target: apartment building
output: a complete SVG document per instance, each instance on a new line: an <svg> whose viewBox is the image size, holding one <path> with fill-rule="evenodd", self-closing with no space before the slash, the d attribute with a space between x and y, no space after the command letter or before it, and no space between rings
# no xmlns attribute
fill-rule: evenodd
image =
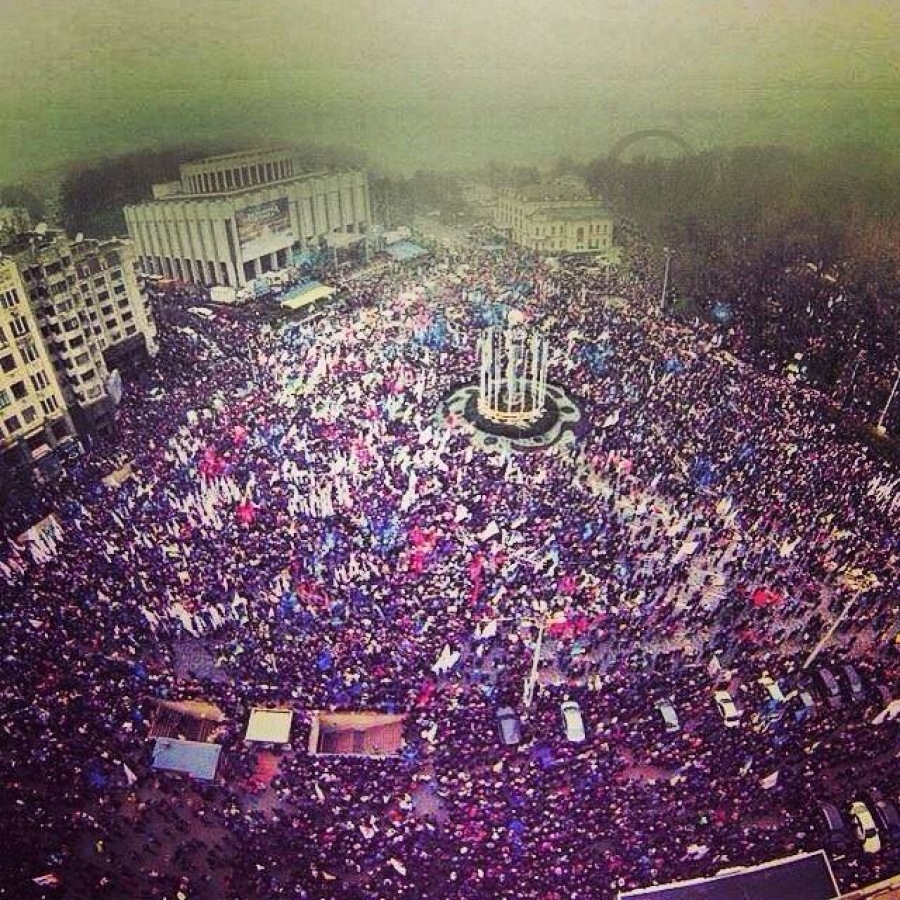
<svg viewBox="0 0 900 900"><path fill-rule="evenodd" d="M40 476L52 477L58 466L55 448L72 435L74 430L54 366L41 335L37 319L32 309L16 263L10 258L0 256L0 494L17 484L28 481L35 472Z"/></svg>

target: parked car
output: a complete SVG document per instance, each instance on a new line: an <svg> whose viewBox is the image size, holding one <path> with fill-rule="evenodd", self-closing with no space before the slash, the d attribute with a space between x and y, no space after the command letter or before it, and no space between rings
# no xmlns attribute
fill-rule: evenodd
<svg viewBox="0 0 900 900"><path fill-rule="evenodd" d="M881 842L878 830L872 815L865 803L861 801L855 801L850 808L850 815L857 838L862 844L865 853L877 853L881 848Z"/></svg>
<svg viewBox="0 0 900 900"><path fill-rule="evenodd" d="M846 849L850 844L852 837L850 828L838 809L834 804L821 800L817 805L818 809L817 824L824 839L833 849Z"/></svg>
<svg viewBox="0 0 900 900"><path fill-rule="evenodd" d="M510 707L502 707L497 710L496 715L500 739L503 744L507 746L513 746L519 744L522 738L521 733L521 723L515 711Z"/></svg>
<svg viewBox="0 0 900 900"><path fill-rule="evenodd" d="M842 666L840 670L840 674L851 701L858 702L864 699L865 695L864 685L858 671L849 663Z"/></svg>
<svg viewBox="0 0 900 900"><path fill-rule="evenodd" d="M840 687L833 673L827 668L823 667L816 672L818 687L823 697L829 705L834 709L839 709L843 705Z"/></svg>
<svg viewBox="0 0 900 900"><path fill-rule="evenodd" d="M769 675L764 675L757 682L764 688L766 699L772 701L773 703L781 705L785 703L785 696L778 682Z"/></svg>
<svg viewBox="0 0 900 900"><path fill-rule="evenodd" d="M656 707L662 720L664 728L667 733L676 733L680 731L680 722L676 711L670 700L665 699L657 702Z"/></svg>
<svg viewBox="0 0 900 900"><path fill-rule="evenodd" d="M891 838L900 838L900 814L894 804L876 787L872 787L865 792L867 802L880 833Z"/></svg>
<svg viewBox="0 0 900 900"><path fill-rule="evenodd" d="M816 711L816 699L808 684L800 684L796 690L791 692L787 696L788 706L792 713L794 719L798 723L814 716Z"/></svg>
<svg viewBox="0 0 900 900"><path fill-rule="evenodd" d="M577 702L569 700L562 703L561 708L561 714L564 732L567 740L574 743L580 743L585 741L586 737L583 719L580 708Z"/></svg>
<svg viewBox="0 0 900 900"><path fill-rule="evenodd" d="M736 727L740 724L741 713L737 708L730 694L727 690L715 691L714 697L714 701L724 723L725 727L732 728Z"/></svg>

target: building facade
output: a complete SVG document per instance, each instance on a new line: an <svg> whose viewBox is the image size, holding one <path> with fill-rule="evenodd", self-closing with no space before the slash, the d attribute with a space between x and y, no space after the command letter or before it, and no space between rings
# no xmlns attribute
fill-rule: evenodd
<svg viewBox="0 0 900 900"><path fill-rule="evenodd" d="M15 265L36 325L38 338L53 366L66 411L80 437L91 441L112 431L115 411L121 395L121 374L157 352L156 329L145 298L136 283L134 251L129 244L120 240L71 242L61 231L21 233L3 248L8 258Z"/></svg>
<svg viewBox="0 0 900 900"><path fill-rule="evenodd" d="M0 255L0 482L5 487L28 480L35 468L50 477L57 461L53 452L59 443L73 434L73 425L67 411L67 405L51 359L41 335L39 326L15 261Z"/></svg>
<svg viewBox="0 0 900 900"><path fill-rule="evenodd" d="M30 216L26 208L21 207L0 206L0 239L16 233L30 229L32 224Z"/></svg>
<svg viewBox="0 0 900 900"><path fill-rule="evenodd" d="M182 165L179 180L155 185L151 201L124 207L126 222L142 271L182 281L210 285L242 286L266 272L292 265L294 252L340 240L343 246L350 235L366 235L371 217L367 175L362 171L304 173L292 151L274 150L229 154Z"/></svg>
<svg viewBox="0 0 900 900"><path fill-rule="evenodd" d="M601 203L590 199L561 196L541 190L519 191L504 189L498 193L495 216L495 226L506 233L513 242L538 252L550 255L578 253L601 253L613 247L613 225L611 216Z"/></svg>

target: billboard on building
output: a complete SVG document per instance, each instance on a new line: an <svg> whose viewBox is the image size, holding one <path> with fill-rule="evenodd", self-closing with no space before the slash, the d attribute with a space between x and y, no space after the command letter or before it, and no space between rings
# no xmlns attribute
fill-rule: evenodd
<svg viewBox="0 0 900 900"><path fill-rule="evenodd" d="M294 241L287 198L279 198L274 200L237 210L235 216L241 253L245 261L258 258L290 246Z"/></svg>

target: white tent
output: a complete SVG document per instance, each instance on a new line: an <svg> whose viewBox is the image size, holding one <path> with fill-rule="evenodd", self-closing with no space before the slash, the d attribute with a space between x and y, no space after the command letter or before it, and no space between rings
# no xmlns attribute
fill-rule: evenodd
<svg viewBox="0 0 900 900"><path fill-rule="evenodd" d="M252 708L244 740L249 741L284 744L289 742L293 715L293 711L289 709L278 709Z"/></svg>

